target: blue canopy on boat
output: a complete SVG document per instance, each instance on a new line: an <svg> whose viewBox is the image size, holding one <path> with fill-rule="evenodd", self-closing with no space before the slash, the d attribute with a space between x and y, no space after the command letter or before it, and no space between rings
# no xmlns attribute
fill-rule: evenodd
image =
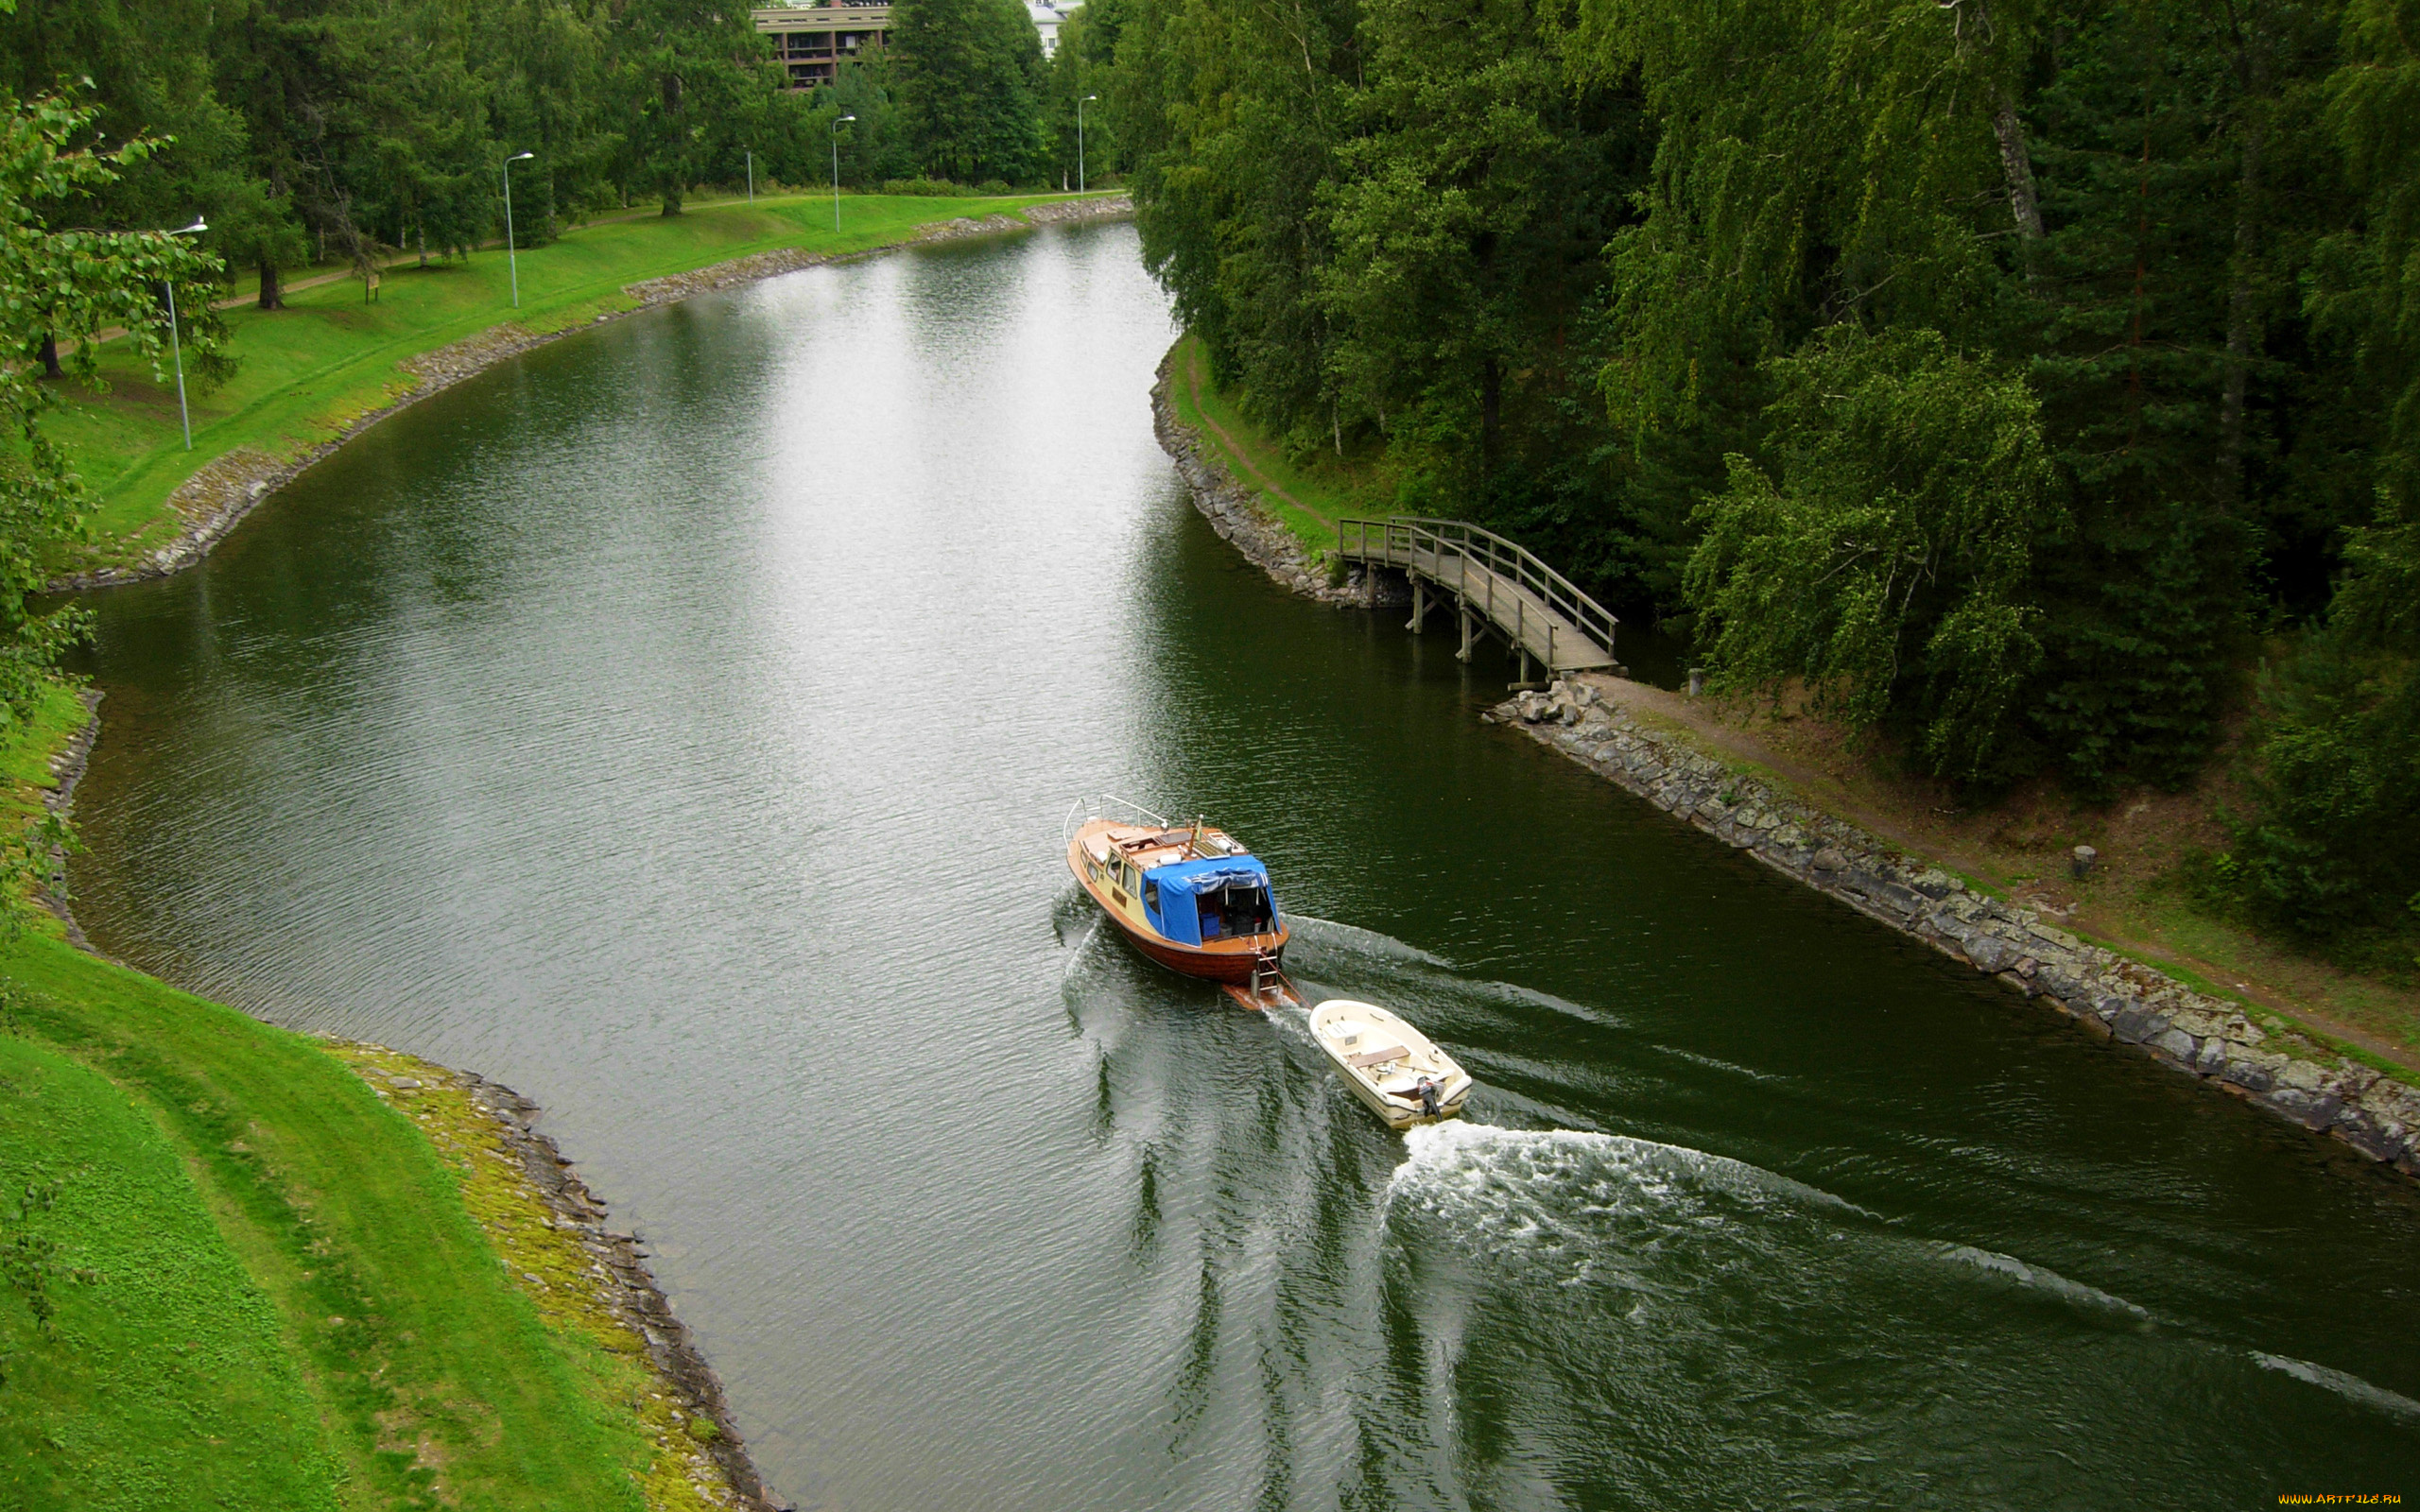
<svg viewBox="0 0 2420 1512"><path fill-rule="evenodd" d="M1147 917L1167 938L1197 946L1218 936L1222 929L1247 927L1228 921L1226 903L1233 902L1262 919L1274 919L1276 909L1266 868L1258 859L1245 855L1174 863L1144 871ZM1262 893L1268 901L1256 908L1241 899L1225 898L1230 889Z"/></svg>
<svg viewBox="0 0 2420 1512"><path fill-rule="evenodd" d="M1269 878L1264 865L1256 858L1245 855L1174 863L1145 871L1145 879L1156 882L1163 890L1198 895L1221 891L1229 887L1269 887Z"/></svg>

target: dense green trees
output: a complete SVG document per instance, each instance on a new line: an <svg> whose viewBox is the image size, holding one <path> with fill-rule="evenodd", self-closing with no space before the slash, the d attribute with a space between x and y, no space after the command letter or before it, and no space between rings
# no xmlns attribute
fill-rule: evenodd
<svg viewBox="0 0 2420 1512"><path fill-rule="evenodd" d="M890 39L904 110L921 165L934 177L963 182L1027 181L1039 176L1048 150L1039 109L1044 77L1039 37L1020 0L894 0Z"/></svg>
<svg viewBox="0 0 2420 1512"><path fill-rule="evenodd" d="M1636 616L1693 630L1718 676L1740 686L1805 675L1849 718L1896 730L1923 765L1993 782L2048 772L2088 796L2125 780L2181 784L2204 768L2266 636L2287 631L2311 646L2279 679L2264 843L2238 848L2241 874L2295 843L2339 858L2358 821L2286 820L2316 728L2370 793L2330 811L2404 824L2419 748L2404 708L2409 648L2341 628L2351 602L2390 598L2420 471L2420 12L2409 0L2183 0L2170 6L1807 0L1308 0L1271 11L1214 0L1119 0L1110 106L1136 186L1146 255L1248 409L1302 446L1355 455L1391 477L1405 507L1477 516L1529 538ZM2390 882L2376 868L2313 888L2377 892ZM2407 848L2394 899L2420 886Z"/></svg>

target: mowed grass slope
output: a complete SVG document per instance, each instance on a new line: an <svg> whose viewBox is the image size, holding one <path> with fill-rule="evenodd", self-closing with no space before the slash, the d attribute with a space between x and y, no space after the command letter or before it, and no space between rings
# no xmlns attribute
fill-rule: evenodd
<svg viewBox="0 0 2420 1512"><path fill-rule="evenodd" d="M659 1450L640 1410L647 1381L590 1330L550 1326L498 1257L464 1199L472 1149L448 1161L419 1128L316 1042L73 949L50 928L26 928L0 950L0 1246L43 1262L40 1288L57 1309L49 1333L37 1325L30 1282L1 1279L0 1507L633 1509ZM46 719L6 744L7 769L47 772L37 751L78 727ZM9 783L6 822L23 822L39 792L23 781ZM697 1504L682 1482L657 1505Z"/></svg>
<svg viewBox="0 0 2420 1512"><path fill-rule="evenodd" d="M375 301L365 303L361 281L346 278L290 293L287 310L264 314L249 304L225 312L238 370L225 386L205 394L188 381L195 449L182 447L173 374L164 380L118 341L103 350L104 393L69 384L63 408L45 421L45 429L67 448L95 502L96 561L123 560L166 542L179 529L164 502L175 488L209 460L248 446L283 458L327 439L362 415L390 404L412 387L404 362L503 323L551 333L634 304L624 286L781 248L843 254L906 242L927 224L1022 209L1061 196L961 198L844 195L838 233L829 197L794 197L703 204L676 218L649 215L588 225L518 255L521 307L511 307L509 261L501 249L483 249L465 261L387 270Z"/></svg>
<svg viewBox="0 0 2420 1512"><path fill-rule="evenodd" d="M22 1040L0 1037L0 1250L10 1251L10 1285L0 1288L0 1503L11 1507L146 1508L178 1505L337 1508L337 1468L283 1337L279 1314L229 1249L177 1153L154 1121L102 1077L61 1056ZM46 1331L38 1324L37 1298L52 1309Z"/></svg>

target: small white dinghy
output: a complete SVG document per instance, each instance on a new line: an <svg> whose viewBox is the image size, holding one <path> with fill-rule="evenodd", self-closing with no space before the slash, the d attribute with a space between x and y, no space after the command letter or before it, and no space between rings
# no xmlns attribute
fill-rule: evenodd
<svg viewBox="0 0 2420 1512"><path fill-rule="evenodd" d="M1458 1115L1472 1088L1472 1079L1456 1062L1419 1031L1385 1008L1354 1000L1335 999L1321 1003L1308 1017L1313 1039L1340 1069L1349 1088L1392 1127L1397 1129Z"/></svg>

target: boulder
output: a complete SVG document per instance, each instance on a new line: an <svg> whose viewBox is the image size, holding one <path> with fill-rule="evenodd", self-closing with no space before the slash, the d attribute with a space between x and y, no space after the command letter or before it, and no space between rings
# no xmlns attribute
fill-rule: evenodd
<svg viewBox="0 0 2420 1512"><path fill-rule="evenodd" d="M2201 1041L2180 1028L2170 1027L2145 1041L2152 1051L2185 1066L2191 1067L2197 1059Z"/></svg>
<svg viewBox="0 0 2420 1512"><path fill-rule="evenodd" d="M2280 1085L2262 1094L2260 1100L2275 1110L2315 1130L2325 1129L2333 1122L2343 1105L2341 1099L2330 1093L2308 1091L2291 1086Z"/></svg>
<svg viewBox="0 0 2420 1512"><path fill-rule="evenodd" d="M2256 1050L2238 1050L2232 1054L2221 1075L2223 1081L2256 1093L2265 1092L2274 1086L2277 1074L2289 1062L2286 1057L2270 1052Z"/></svg>
<svg viewBox="0 0 2420 1512"><path fill-rule="evenodd" d="M1915 875L1910 885L1917 891L1928 898L1938 900L1945 898L1951 893L1963 890L1963 885L1949 873L1938 868L1928 868Z"/></svg>
<svg viewBox="0 0 2420 1512"><path fill-rule="evenodd" d="M2133 1004L2119 1010L2112 1023L2116 1038L2124 1042L2138 1043L2150 1040L2167 1030L2169 1022L2166 1015L2153 1006L2141 1004Z"/></svg>
<svg viewBox="0 0 2420 1512"><path fill-rule="evenodd" d="M1837 847L1826 845L1816 851L1811 862L1812 868L1820 872L1838 872L1847 866L1847 859Z"/></svg>

